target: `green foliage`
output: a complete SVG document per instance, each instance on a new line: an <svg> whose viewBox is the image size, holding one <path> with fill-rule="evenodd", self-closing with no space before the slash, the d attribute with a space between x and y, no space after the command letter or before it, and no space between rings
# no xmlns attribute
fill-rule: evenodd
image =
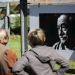
<svg viewBox="0 0 75 75"><path fill-rule="evenodd" d="M20 16L16 15L13 16L15 17L11 17L11 23L10 28L11 34L20 34L21 32L20 20Z"/></svg>
<svg viewBox="0 0 75 75"><path fill-rule="evenodd" d="M11 24L11 28L14 29L18 27L20 27L20 17L18 16L16 16L12 19L13 23Z"/></svg>
<svg viewBox="0 0 75 75"><path fill-rule="evenodd" d="M12 18L11 21L10 30L11 28L11 33L17 34L21 34L21 29L20 20L20 16L16 15L15 17L10 17ZM28 32L30 28L30 19L29 21L30 17L28 15L27 18L27 22Z"/></svg>
<svg viewBox="0 0 75 75"><path fill-rule="evenodd" d="M19 4L14 3L12 4L10 4L10 14L15 14L19 13L19 9L16 9L18 5ZM19 7L18 6L18 8L19 8Z"/></svg>
<svg viewBox="0 0 75 75"><path fill-rule="evenodd" d="M6 9L4 8L0 8L0 19L3 19L5 17L6 13Z"/></svg>
<svg viewBox="0 0 75 75"><path fill-rule="evenodd" d="M15 52L16 52L17 58L20 58L21 56L21 39L20 35L14 35L14 34L10 36L9 44L11 49Z"/></svg>

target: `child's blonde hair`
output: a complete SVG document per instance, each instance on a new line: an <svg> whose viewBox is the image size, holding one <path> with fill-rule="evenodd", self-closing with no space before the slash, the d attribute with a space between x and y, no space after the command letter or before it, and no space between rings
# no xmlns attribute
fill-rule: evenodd
<svg viewBox="0 0 75 75"><path fill-rule="evenodd" d="M44 45L44 43L46 39L44 31L41 29L35 29L31 31L28 33L28 36L29 44L33 47L37 45Z"/></svg>

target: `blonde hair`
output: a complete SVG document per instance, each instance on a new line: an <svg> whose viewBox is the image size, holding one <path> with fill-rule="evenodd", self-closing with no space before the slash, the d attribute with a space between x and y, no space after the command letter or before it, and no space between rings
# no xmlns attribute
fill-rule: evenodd
<svg viewBox="0 0 75 75"><path fill-rule="evenodd" d="M46 39L44 31L41 29L35 29L31 31L28 33L28 36L29 44L33 47L37 45L44 45Z"/></svg>
<svg viewBox="0 0 75 75"><path fill-rule="evenodd" d="M4 29L0 29L0 43L6 45L8 43L9 37L7 31Z"/></svg>

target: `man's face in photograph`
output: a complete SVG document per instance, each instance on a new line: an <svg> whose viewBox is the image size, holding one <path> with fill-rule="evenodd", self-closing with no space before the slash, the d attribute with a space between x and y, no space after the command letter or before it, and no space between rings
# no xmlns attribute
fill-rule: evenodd
<svg viewBox="0 0 75 75"><path fill-rule="evenodd" d="M62 15L58 18L57 23L57 25L59 38L62 43L66 43L64 42L66 41L68 37L67 34L68 29L67 25L68 27L67 17L68 19L67 15Z"/></svg>

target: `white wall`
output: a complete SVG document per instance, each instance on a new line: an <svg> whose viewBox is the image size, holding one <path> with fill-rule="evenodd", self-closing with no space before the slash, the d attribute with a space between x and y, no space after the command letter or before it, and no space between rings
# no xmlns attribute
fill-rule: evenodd
<svg viewBox="0 0 75 75"><path fill-rule="evenodd" d="M39 28L39 14L42 13L75 13L75 5L31 5L30 8L30 29Z"/></svg>

